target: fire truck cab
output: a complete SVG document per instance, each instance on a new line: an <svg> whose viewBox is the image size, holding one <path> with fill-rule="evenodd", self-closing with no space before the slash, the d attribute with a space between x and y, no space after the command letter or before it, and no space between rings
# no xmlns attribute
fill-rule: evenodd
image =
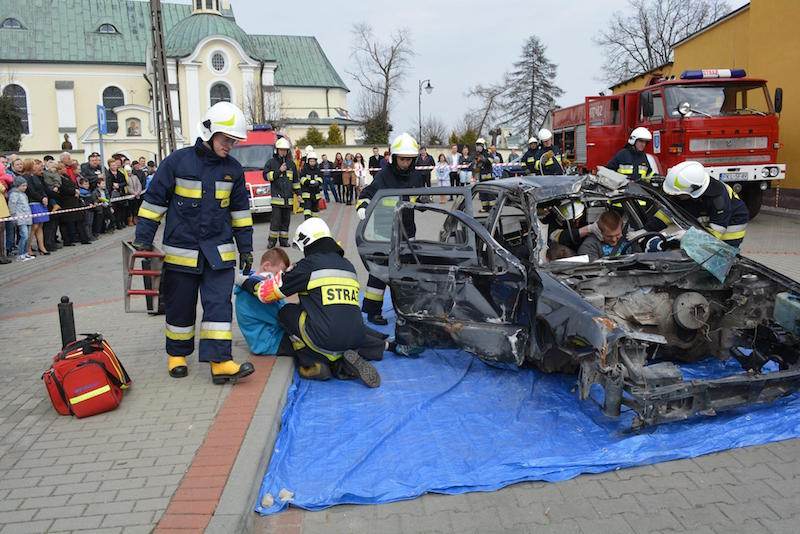
<svg viewBox="0 0 800 534"><path fill-rule="evenodd" d="M246 185L250 199L250 210L252 214L265 213L271 213L271 185L263 179L263 170L266 164L272 157L277 136L270 125L254 125L253 129L249 131L246 139L236 144L231 151L230 155L236 159L244 167Z"/></svg>
<svg viewBox="0 0 800 534"><path fill-rule="evenodd" d="M774 102L770 97L765 80L747 77L743 69L684 71L678 79L653 79L645 88L607 96L586 96L585 103L552 111L551 120L555 138L569 158L580 168L590 171L608 162L618 150L624 147L631 131L640 126L648 128L654 136L647 150L655 160L660 174L681 161L694 160L703 164L712 176L731 184L748 206L752 218L759 210L764 190L770 187L772 181L785 179L786 165L777 163L777 152L780 147L778 121L782 105L782 89L776 89Z"/></svg>

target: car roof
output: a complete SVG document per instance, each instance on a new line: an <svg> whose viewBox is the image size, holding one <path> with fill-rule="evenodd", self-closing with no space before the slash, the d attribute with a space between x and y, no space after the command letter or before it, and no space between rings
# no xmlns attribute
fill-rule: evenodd
<svg viewBox="0 0 800 534"><path fill-rule="evenodd" d="M586 176L564 175L549 176L531 175L526 176L506 178L496 180L489 182L494 186L509 190L516 190L530 192L537 201L543 201L579 192Z"/></svg>

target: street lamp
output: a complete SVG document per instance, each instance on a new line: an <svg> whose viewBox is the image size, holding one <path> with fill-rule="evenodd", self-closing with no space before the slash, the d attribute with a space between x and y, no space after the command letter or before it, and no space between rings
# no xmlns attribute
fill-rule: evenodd
<svg viewBox="0 0 800 534"><path fill-rule="evenodd" d="M418 115L419 133L418 142L422 145L422 140L421 103L422 93L423 87L428 95L432 93L433 87L430 82L430 78L425 80L420 80L418 84Z"/></svg>

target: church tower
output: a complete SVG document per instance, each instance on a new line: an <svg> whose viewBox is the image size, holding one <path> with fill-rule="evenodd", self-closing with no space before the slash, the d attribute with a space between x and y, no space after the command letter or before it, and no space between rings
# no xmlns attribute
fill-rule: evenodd
<svg viewBox="0 0 800 534"><path fill-rule="evenodd" d="M192 0L192 14L196 14L200 13L221 15L221 7L222 0Z"/></svg>

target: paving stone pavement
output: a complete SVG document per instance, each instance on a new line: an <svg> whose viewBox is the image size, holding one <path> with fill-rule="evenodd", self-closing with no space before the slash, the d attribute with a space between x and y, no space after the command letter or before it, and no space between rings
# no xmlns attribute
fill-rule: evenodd
<svg viewBox="0 0 800 534"><path fill-rule="evenodd" d="M190 377L176 382L164 373L162 317L122 313L120 239L131 239L130 228L87 246L70 249L23 264L0 266L0 416L0 533L85 531L108 532L150 532L161 517L231 388L211 385L207 367L190 360ZM496 492L451 496L427 495L419 499L380 506L342 506L315 513L293 510L271 518L256 519L257 532L545 532L796 532L800 513L800 439L687 460L576 478L559 484L533 483L518 484ZM60 344L56 305L62 294L75 301L77 332L101 331L119 354L135 382L117 411L82 420L56 415L46 397L40 378ZM743 251L798 279L797 238L800 221L763 214L751 226ZM355 221L352 210L336 206L325 213L365 282L366 276L355 251L352 234ZM266 221L256 224L256 256L265 247ZM242 351L243 341L237 331L233 342L237 351Z"/></svg>

